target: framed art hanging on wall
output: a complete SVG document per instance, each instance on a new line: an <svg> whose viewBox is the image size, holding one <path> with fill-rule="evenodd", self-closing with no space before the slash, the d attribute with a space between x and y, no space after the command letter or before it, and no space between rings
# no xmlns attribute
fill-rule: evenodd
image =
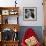
<svg viewBox="0 0 46 46"><path fill-rule="evenodd" d="M36 21L37 19L37 8L35 7L23 7L23 19L27 21L29 20L32 21Z"/></svg>

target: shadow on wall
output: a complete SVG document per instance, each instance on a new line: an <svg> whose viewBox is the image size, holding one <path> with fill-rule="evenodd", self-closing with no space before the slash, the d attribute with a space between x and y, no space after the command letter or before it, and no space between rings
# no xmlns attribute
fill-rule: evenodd
<svg viewBox="0 0 46 46"><path fill-rule="evenodd" d="M20 28L19 37L20 43L22 39L26 30L29 28L32 28L36 33L38 38L41 43L43 42L43 36L41 35L43 35L42 31L43 33L42 26L21 26Z"/></svg>

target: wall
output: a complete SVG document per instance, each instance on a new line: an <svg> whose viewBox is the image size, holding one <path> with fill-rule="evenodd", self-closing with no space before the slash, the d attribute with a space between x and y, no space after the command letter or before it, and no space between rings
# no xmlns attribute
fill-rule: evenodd
<svg viewBox="0 0 46 46"><path fill-rule="evenodd" d="M17 6L21 7L18 9L20 9L19 12L20 10L19 14L20 12L19 16L20 14L19 21L20 26L43 26L44 22L43 23L44 18L43 13L43 9L42 2L44 1L40 0L34 0L36 1L32 0L27 1L29 0L19 0L21 1L17 0L17 4L18 2ZM37 9L37 21L24 21L23 18L23 7L36 7ZM0 0L0 6L2 7L6 6L5 7L15 6L15 5L14 1L16 0L9 0L10 1L6 0Z"/></svg>
<svg viewBox="0 0 46 46"><path fill-rule="evenodd" d="M21 26L43 26L43 11L42 0L37 0L33 1L35 0L26 1L26 0L22 2L21 5L22 6L21 9L23 9L23 7L36 7L37 9L37 21L24 21L23 18L23 10L21 10L21 14L19 20L21 20L20 23Z"/></svg>

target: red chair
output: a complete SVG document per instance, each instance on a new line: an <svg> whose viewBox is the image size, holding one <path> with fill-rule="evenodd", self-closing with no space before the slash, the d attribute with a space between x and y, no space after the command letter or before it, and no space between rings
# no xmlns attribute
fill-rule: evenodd
<svg viewBox="0 0 46 46"><path fill-rule="evenodd" d="M36 37L37 37L36 33L32 30L34 29L28 28L25 33L23 38L22 39L21 46L27 46L27 43L26 45L25 40L33 36L37 39ZM36 41L38 41L36 45L34 46L41 46L41 45L38 40Z"/></svg>

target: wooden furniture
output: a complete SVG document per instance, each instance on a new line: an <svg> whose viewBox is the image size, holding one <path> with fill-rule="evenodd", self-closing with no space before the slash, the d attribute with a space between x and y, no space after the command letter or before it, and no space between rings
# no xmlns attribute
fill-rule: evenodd
<svg viewBox="0 0 46 46"><path fill-rule="evenodd" d="M44 26L46 26L46 0L43 0L43 5L44 17Z"/></svg>
<svg viewBox="0 0 46 46"><path fill-rule="evenodd" d="M18 22L18 15L19 15L18 11L19 7L0 7L0 20L1 24L8 24L8 19L10 18L7 18L11 16L14 17L12 16L16 17L17 15L17 24Z"/></svg>
<svg viewBox="0 0 46 46"><path fill-rule="evenodd" d="M43 46L46 46L46 0L43 0L43 4L44 16L44 43L45 45Z"/></svg>
<svg viewBox="0 0 46 46"><path fill-rule="evenodd" d="M4 43L3 41L3 46L18 46L18 41L5 41Z"/></svg>
<svg viewBox="0 0 46 46"><path fill-rule="evenodd" d="M46 46L46 27L44 27L44 46Z"/></svg>
<svg viewBox="0 0 46 46"><path fill-rule="evenodd" d="M2 40L0 41L0 46L18 46L18 42L19 42L19 40L16 40L17 39L13 40L14 38L7 41L7 40L4 40L2 36L2 32L5 32L5 29L7 31L7 30L10 30L11 33L11 30L12 30L13 32L15 32L15 33L19 31L19 21L18 21L18 17L19 17L19 11L18 11L19 10L19 7L0 7L0 32L1 32L1 38L0 39ZM10 29L12 29L10 30ZM9 17L10 17L10 18ZM7 33L7 32L6 32ZM8 35L8 34L7 34ZM9 36L8 37L9 37ZM10 36L11 37L11 36ZM15 36L14 37L15 37Z"/></svg>
<svg viewBox="0 0 46 46"><path fill-rule="evenodd" d="M15 28L17 31L16 32L20 31L19 30L19 25L17 24L0 24L1 29L0 29L2 32L5 28L9 28L13 30L13 32Z"/></svg>

